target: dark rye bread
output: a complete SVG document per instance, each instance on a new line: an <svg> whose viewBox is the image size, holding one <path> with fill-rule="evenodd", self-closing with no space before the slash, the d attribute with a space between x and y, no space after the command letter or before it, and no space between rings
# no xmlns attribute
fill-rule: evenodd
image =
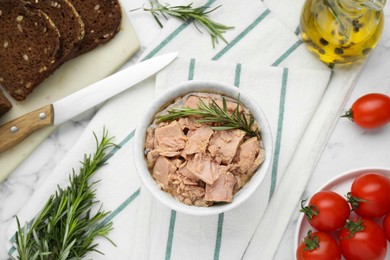
<svg viewBox="0 0 390 260"><path fill-rule="evenodd" d="M74 6L80 15L85 25L85 34L83 39L76 54L76 56L92 50L99 45L107 42L114 37L120 28L122 17L122 13L120 5L117 0L71 0Z"/></svg>
<svg viewBox="0 0 390 260"><path fill-rule="evenodd" d="M28 4L42 11L48 15L54 23L59 31L60 35L60 48L57 54L57 58L56 65L59 66L77 51L79 45L84 36L84 24L80 16L74 7L72 3L68 0L24 0Z"/></svg>
<svg viewBox="0 0 390 260"><path fill-rule="evenodd" d="M12 105L9 101L4 95L2 91L0 89L0 117L6 113L11 109Z"/></svg>
<svg viewBox="0 0 390 260"><path fill-rule="evenodd" d="M43 12L24 5L20 0L0 0L0 83L15 100L24 100L33 90L42 81L54 70L57 52L60 45L60 36L59 32L49 17Z"/></svg>

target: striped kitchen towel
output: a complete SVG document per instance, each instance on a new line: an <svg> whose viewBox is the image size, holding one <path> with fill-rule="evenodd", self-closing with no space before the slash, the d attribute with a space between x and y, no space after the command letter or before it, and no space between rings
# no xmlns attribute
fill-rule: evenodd
<svg viewBox="0 0 390 260"><path fill-rule="evenodd" d="M97 195L106 209L112 211L106 221L113 220L114 229L110 236L117 246L113 246L105 240L101 240L99 250L104 252L105 256L91 253L90 258L95 259L216 259L236 259L242 256L275 188L279 173L278 168L283 169L293 154L297 141L302 134L326 88L330 73L326 70L294 69L265 66L248 66L241 64L193 59L179 59L158 75L156 82L145 83L130 90L131 93L103 107L88 126L83 135L46 182L34 194L28 204L18 216L26 221L38 210L44 200L55 188L56 184L66 185L66 180L70 167L76 167L78 159L82 157L82 153L93 150L92 130L99 134L104 125L120 140L121 148L114 151L106 166L97 173L96 179L103 179L98 185ZM143 190L135 172L132 155L132 140L135 127L141 111L145 110L154 97L166 89L178 83L192 79L210 79L224 81L242 89L253 97L268 116L275 140L275 157L271 174L250 200L232 212L206 217L191 217L172 211L150 197L147 191Z"/></svg>
<svg viewBox="0 0 390 260"><path fill-rule="evenodd" d="M168 88L187 80L205 80L209 79L227 82L241 89L256 100L270 120L275 150L273 165L266 180L248 201L236 209L229 212L207 217L190 216L176 212L162 205L146 193L142 193L137 208L136 231L137 237L143 237L134 241L137 245L138 250L133 252L132 259L240 259L250 242L253 232L260 220L274 191L280 170L285 168L286 164L293 155L296 144L305 129L301 126L307 125L326 87L331 72L324 70L294 69L264 66L247 66L243 64L234 64L192 59L188 60L178 60L161 73L159 73L156 81L155 94L157 96ZM167 238L166 243L161 244L161 238Z"/></svg>
<svg viewBox="0 0 390 260"><path fill-rule="evenodd" d="M182 58L173 63L158 75L157 80L152 77L107 103L98 112L74 146L41 187L35 191L28 203L17 215L22 222L30 221L51 193L55 190L57 184L67 185L69 169L78 167L78 162L85 152L94 151L94 141L91 136L93 130L99 135L105 125L122 147L114 151L107 165L98 172L95 178L103 180L98 184L97 197L111 213L105 221L114 221L114 230L109 235L118 247L100 239L98 249L107 255L91 254L89 258L96 259L239 259L244 256L250 259L269 259L273 256L294 208L297 204L319 153L333 124L356 75L357 69L347 70L343 73L335 72L329 84L330 72L326 67L307 52L298 37L262 2L253 0L234 1L208 0L195 3L214 6L224 4L213 15L213 19L236 27L226 33L227 45L219 44L213 50L208 34L202 34L189 23L183 23L173 20L168 22L157 39L144 53L143 60L169 51L179 51ZM233 211L215 216L200 218L183 215L170 210L159 204L140 186L132 160L132 140L137 120L156 95L177 82L192 79L211 79L224 81L248 91L264 109L274 131L275 151L271 179L245 204ZM286 190L285 185L293 177L297 188ZM269 213L279 209L284 213L270 218ZM15 223L10 223L9 237L16 231ZM7 251L12 252L13 237L7 244ZM281 197L288 191L287 202L281 203ZM265 229L272 224L276 228L272 233ZM262 254L252 249L261 247ZM270 199L267 211L266 206ZM264 230L268 233L258 232Z"/></svg>

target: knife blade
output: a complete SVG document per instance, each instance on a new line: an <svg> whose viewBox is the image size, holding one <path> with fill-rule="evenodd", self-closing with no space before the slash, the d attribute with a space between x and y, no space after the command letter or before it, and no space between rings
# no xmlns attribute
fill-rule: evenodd
<svg viewBox="0 0 390 260"><path fill-rule="evenodd" d="M101 80L57 101L31 112L21 116L0 126L0 152L6 151L23 140L35 131L47 126L58 125L63 123L83 112L93 107L133 86L156 73L170 63L177 57L178 52L165 54L138 63Z"/></svg>

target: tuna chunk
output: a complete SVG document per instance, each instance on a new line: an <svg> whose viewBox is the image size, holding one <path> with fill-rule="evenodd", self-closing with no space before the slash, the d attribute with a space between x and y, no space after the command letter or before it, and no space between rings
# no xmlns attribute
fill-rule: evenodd
<svg viewBox="0 0 390 260"><path fill-rule="evenodd" d="M236 102L226 101L226 108L229 113L231 113L237 108L237 104ZM222 100L216 100L217 105L221 107L222 108L223 106L223 104ZM239 106L239 111L242 112L244 112L244 109L242 105Z"/></svg>
<svg viewBox="0 0 390 260"><path fill-rule="evenodd" d="M184 107L194 108L197 108L198 107L199 97L195 96L190 96L185 100Z"/></svg>
<svg viewBox="0 0 390 260"><path fill-rule="evenodd" d="M152 168L155 164L159 156L159 151L157 150L153 150L147 153L147 164L148 168Z"/></svg>
<svg viewBox="0 0 390 260"><path fill-rule="evenodd" d="M265 151L264 149L260 149L258 155L251 166L248 170L247 174L251 176L256 170L264 160L265 158Z"/></svg>
<svg viewBox="0 0 390 260"><path fill-rule="evenodd" d="M158 148L148 152L146 156L147 158L147 166L150 168L152 168L156 162L157 158L160 156L170 157L174 157L181 154L181 152L180 151L174 152L165 151L159 148Z"/></svg>
<svg viewBox="0 0 390 260"><path fill-rule="evenodd" d="M169 185L169 176L170 174L174 174L176 170L177 169L175 165L173 165L171 161L170 161L166 158L162 156L159 156L157 160L153 169L153 176L158 183L161 184L164 189L167 189Z"/></svg>
<svg viewBox="0 0 390 260"><path fill-rule="evenodd" d="M252 137L246 141L242 144L240 146L239 152L237 156L238 158L238 169L240 173L245 173L249 170L247 169L253 168L253 166L255 162L256 157L258 154L260 149L259 144L259 142L256 137Z"/></svg>
<svg viewBox="0 0 390 260"><path fill-rule="evenodd" d="M200 101L201 98L202 100L205 104L209 104L210 100L210 98L206 97L190 96L186 99L186 100L184 104L185 107L194 108L198 108L198 105Z"/></svg>
<svg viewBox="0 0 390 260"><path fill-rule="evenodd" d="M155 140L154 134L154 130L156 129L149 127L147 130L147 135L145 143L145 149L148 150L153 150L154 148L154 138Z"/></svg>
<svg viewBox="0 0 390 260"><path fill-rule="evenodd" d="M178 120L178 123L183 131L188 130L196 130L198 128L202 127L203 124L198 122L192 117L183 117Z"/></svg>
<svg viewBox="0 0 390 260"><path fill-rule="evenodd" d="M184 148L185 146L186 141L186 137L180 127L176 120L171 122L171 123L162 127L156 128L155 133L156 145L161 149L167 152L176 152Z"/></svg>
<svg viewBox="0 0 390 260"><path fill-rule="evenodd" d="M184 149L186 154L203 153L205 152L207 147L209 143L210 138L212 135L214 131L209 126L205 126L196 130L192 133L188 139L188 140Z"/></svg>
<svg viewBox="0 0 390 260"><path fill-rule="evenodd" d="M170 182L169 191L172 195L180 201L188 205L208 206L210 203L204 200L205 191L204 187L199 186L197 181L194 181L180 174L181 172L177 171L172 174L170 174L169 178Z"/></svg>
<svg viewBox="0 0 390 260"><path fill-rule="evenodd" d="M212 159L201 154L196 154L193 158L188 161L186 168L190 171L196 176L203 181L208 184L213 184L214 181L218 178L219 174L219 165L215 162L211 160Z"/></svg>
<svg viewBox="0 0 390 260"><path fill-rule="evenodd" d="M172 159L171 161L178 169L181 165L185 164L184 160L180 159Z"/></svg>
<svg viewBox="0 0 390 260"><path fill-rule="evenodd" d="M177 189L172 191L172 194L180 201L188 205L205 206L207 206L211 204L205 200L204 198L205 194L205 189L197 186L183 185L181 187Z"/></svg>
<svg viewBox="0 0 390 260"><path fill-rule="evenodd" d="M215 131L213 135L210 140L210 145L208 149L211 155L220 159L223 164L227 164L231 163L236 154L238 146L242 141L243 137L245 136L245 132L237 129L233 130L227 130Z"/></svg>
<svg viewBox="0 0 390 260"><path fill-rule="evenodd" d="M240 189L250 180L254 173L260 165L264 160L264 150L260 146L258 139L254 137L249 139L245 142L239 147L238 153L234 161L238 161L231 168L237 180L237 184L234 188L234 192L236 192Z"/></svg>
<svg viewBox="0 0 390 260"><path fill-rule="evenodd" d="M194 174L186 167L187 163L188 162L186 162L181 165L180 166L178 170L178 174L179 173L185 177L194 181L196 181L200 179Z"/></svg>
<svg viewBox="0 0 390 260"><path fill-rule="evenodd" d="M211 185L207 184L206 187L205 199L206 201L227 202L231 202L233 198L233 190L234 186L236 183L236 179L232 173L228 172L225 174L220 175L218 179Z"/></svg>
<svg viewBox="0 0 390 260"><path fill-rule="evenodd" d="M243 187L250 179L249 175L245 174L238 174L240 175L235 175L236 181L237 179L237 183L234 187L234 193L235 193Z"/></svg>
<svg viewBox="0 0 390 260"><path fill-rule="evenodd" d="M159 155L167 157L174 157L181 154L181 151L166 151L158 149L160 150Z"/></svg>

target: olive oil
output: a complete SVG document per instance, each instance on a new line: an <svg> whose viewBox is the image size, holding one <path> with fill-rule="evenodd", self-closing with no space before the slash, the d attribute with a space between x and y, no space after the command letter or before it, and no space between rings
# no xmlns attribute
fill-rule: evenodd
<svg viewBox="0 0 390 260"><path fill-rule="evenodd" d="M364 0L307 0L303 8L300 23L301 36L309 51L315 54L319 59L328 64L349 64L365 58L376 46L380 38L383 27L383 13L382 9L384 2L378 1L378 5L372 6L373 0L368 3Z"/></svg>

